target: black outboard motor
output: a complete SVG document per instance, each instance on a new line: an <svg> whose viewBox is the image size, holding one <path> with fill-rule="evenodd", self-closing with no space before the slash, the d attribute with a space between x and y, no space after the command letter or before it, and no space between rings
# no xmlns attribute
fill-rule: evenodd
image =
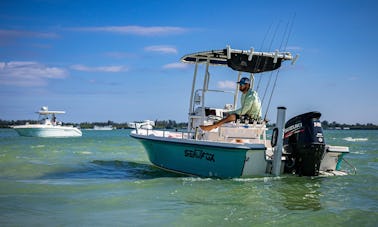
<svg viewBox="0 0 378 227"><path fill-rule="evenodd" d="M322 113L318 112L310 112L294 117L286 122L284 133L284 145L285 155L287 159L285 165L285 172L291 173L295 173L301 176L315 176L319 174L320 163L325 149L325 143L323 135L323 131L319 119Z"/></svg>

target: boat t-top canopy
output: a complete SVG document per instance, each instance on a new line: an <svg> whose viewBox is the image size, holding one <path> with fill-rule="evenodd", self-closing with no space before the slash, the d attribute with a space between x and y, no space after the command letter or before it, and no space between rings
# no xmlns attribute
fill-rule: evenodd
<svg viewBox="0 0 378 227"><path fill-rule="evenodd" d="M192 63L197 64L201 63L205 64L227 66L237 71L255 73L260 73L277 69L281 66L281 62L287 60L291 60L295 62L297 58L297 55L294 59L290 52L281 52L277 51L273 52L255 52L253 48L249 50L240 50L232 49L228 45L226 49L206 51L186 55L181 58L181 61L185 63Z"/></svg>
<svg viewBox="0 0 378 227"><path fill-rule="evenodd" d="M44 107L46 106L42 107L38 112L35 112L41 115L57 114L65 114L65 111L50 111L49 112L48 107Z"/></svg>

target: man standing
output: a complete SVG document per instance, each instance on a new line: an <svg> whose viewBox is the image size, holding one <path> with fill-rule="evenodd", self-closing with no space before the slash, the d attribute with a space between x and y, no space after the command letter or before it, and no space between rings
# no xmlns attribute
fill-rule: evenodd
<svg viewBox="0 0 378 227"><path fill-rule="evenodd" d="M208 126L201 125L200 128L205 131L209 131L218 127L225 123L231 122L243 118L249 119L251 122L257 120L261 120L261 103L258 97L258 93L250 88L250 81L247 77L242 77L238 83L239 85L239 89L242 93L241 100L241 108L237 109L238 110L227 112L228 116L225 118L217 122L212 125L206 125Z"/></svg>

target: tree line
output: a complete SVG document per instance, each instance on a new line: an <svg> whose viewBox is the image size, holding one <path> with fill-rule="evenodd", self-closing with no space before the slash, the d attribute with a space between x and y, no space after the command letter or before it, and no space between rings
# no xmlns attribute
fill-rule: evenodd
<svg viewBox="0 0 378 227"><path fill-rule="evenodd" d="M378 126L371 123L363 124L358 123L354 124L348 124L338 123L334 121L330 122L325 120L321 122L323 129L357 129L355 130L361 129L378 130ZM93 122L71 123L63 123L63 125L73 125L78 126L83 129L91 129L95 126L106 126L110 125L118 129L125 129L129 128L128 124L127 122L123 123L117 123L109 120L105 122ZM179 123L173 120L155 120L155 128L164 129L183 129L187 127L187 122L181 122ZM35 124L39 122L36 120L0 120L0 128L8 128L13 125L22 125L28 123ZM274 124L268 124L267 127L274 127Z"/></svg>
<svg viewBox="0 0 378 227"><path fill-rule="evenodd" d="M354 124L344 124L338 123L334 121L333 122L329 122L325 120L321 122L324 129L378 129L378 125L375 125L371 123L363 124L358 123Z"/></svg>
<svg viewBox="0 0 378 227"><path fill-rule="evenodd" d="M122 123L118 123L109 120L105 122L93 122L71 123L70 122L64 123L63 121L62 125L72 125L80 127L82 129L93 129L95 125L96 126L106 126L110 125L118 129L125 129L129 128L128 123L126 122ZM179 129L186 128L188 123L182 122L179 123L173 120L155 120L155 128L175 129ZM19 125L23 125L27 123L32 124L36 124L39 122L36 120L4 120L0 119L0 128L9 128L10 126Z"/></svg>
<svg viewBox="0 0 378 227"><path fill-rule="evenodd" d="M336 130L340 129L363 130L378 130L378 125L375 125L371 123L363 124L358 123L354 124L336 123L338 122L332 121L334 122L329 122L325 120L321 122L321 124L323 129L327 129L331 130L335 129ZM275 124L267 124L268 129L269 128L271 128L275 127Z"/></svg>

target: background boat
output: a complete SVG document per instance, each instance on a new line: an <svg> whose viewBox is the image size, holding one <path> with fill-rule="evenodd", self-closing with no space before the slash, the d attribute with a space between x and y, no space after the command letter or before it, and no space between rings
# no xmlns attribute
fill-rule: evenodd
<svg viewBox="0 0 378 227"><path fill-rule="evenodd" d="M80 129L75 127L71 125L63 125L63 123L57 120L56 115L61 114L65 114L65 111L52 111L48 110L48 107L43 107L37 112L39 115L39 123L35 124L31 124L27 123L24 125L11 126L20 136L37 137L79 137L83 135Z"/></svg>
<svg viewBox="0 0 378 227"><path fill-rule="evenodd" d="M111 125L101 126L95 125L93 128L93 130L112 130L115 128Z"/></svg>
<svg viewBox="0 0 378 227"><path fill-rule="evenodd" d="M147 130L153 129L154 125L155 127L155 122L150 120L145 120L143 121L129 122L128 125L129 128L136 129L149 129Z"/></svg>

